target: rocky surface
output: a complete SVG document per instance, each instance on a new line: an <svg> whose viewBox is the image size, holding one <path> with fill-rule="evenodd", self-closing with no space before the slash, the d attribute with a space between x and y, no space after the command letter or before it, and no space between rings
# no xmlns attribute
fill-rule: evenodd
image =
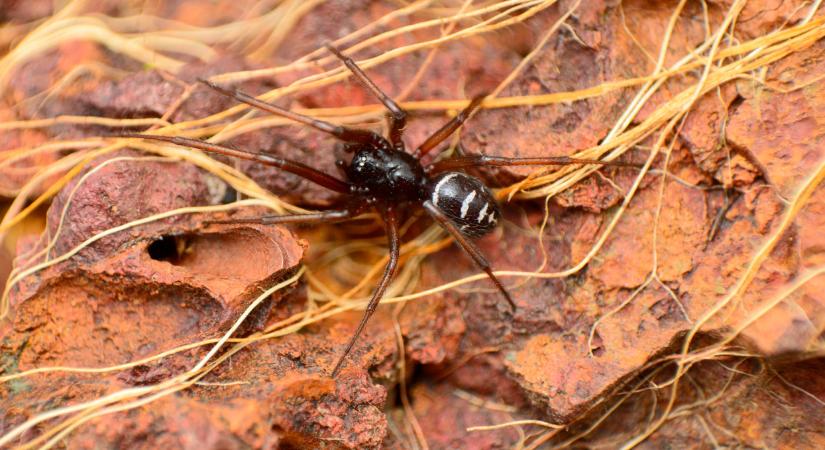
<svg viewBox="0 0 825 450"><path fill-rule="evenodd" d="M565 277L503 278L518 306L512 313L486 279L397 306L380 307L338 379L327 376L362 314L356 311L336 315L282 336L264 338L239 350L191 386L135 408L91 420L66 438L70 448L414 448L423 437L430 448L509 448L521 445L618 447L655 428L638 443L644 448L727 447L816 448L823 447L821 356L825 321L825 276L817 276L788 294L787 288L825 263L825 187L819 186L782 234L745 291L706 322L690 348L695 357L738 328L744 331L720 353L698 358L674 385L672 380L685 335L735 288L762 246L777 233L790 200L825 157L825 44L819 40L748 78L741 78L699 98L677 132L669 158L659 157L600 251L581 271ZM218 178L188 164L127 150L93 159L51 200L42 229L6 235L20 271L71 253L71 257L26 275L10 288L11 312L0 323L0 376L49 366L104 367L139 360L178 346L222 336L262 291L294 274L304 262L321 278L325 262L312 251L371 236L372 224L309 229L204 223L228 217L223 212L174 215L97 238L98 233L152 215L184 207L216 205L234 196ZM288 63L393 11L392 1L323 2L291 25L288 42L265 41L253 55L222 47L210 62L186 60L177 73L148 69L91 41L73 41L25 62L9 81L0 110L4 122L76 115L192 121L229 109L235 102L195 84L196 78ZM585 2L501 95L518 96L571 91L650 73L675 2ZM606 168L552 199L542 241L536 235L545 215L542 202L507 202L504 227L477 242L497 270L563 272L585 258L605 230L637 173L634 168ZM415 52L370 70L368 74L392 96L408 90L411 100L464 98L494 89L573 2L564 0L519 25L441 47L417 85L410 85L427 52ZM462 131L461 145L467 153L506 156L565 155L600 144L635 94L632 87L577 102L483 110ZM41 412L131 388L157 385L192 368L211 348L201 345L149 363L105 373L47 372L0 383L0 435ZM335 174L334 160L346 154L331 138L290 125L246 132L226 143L297 159ZM304 279L264 300L235 333L236 337L258 336L316 304ZM733 39L740 43L798 23L808 12L803 2L751 1L743 8ZM51 142L108 135L110 127L60 122L47 127L0 129L0 152L35 148ZM690 1L676 23L666 65L705 40L705 21L718 26L733 1L709 1L706 7ZM340 198L293 176L244 162L236 166L274 193L305 206L330 206ZM0 162L0 194L12 199L25 188L41 194L59 174L27 187L33 175L71 152L40 152ZM229 2L177 1L145 11L205 28L245 17ZM332 107L375 103L365 90L350 80L278 100L284 107ZM434 287L478 272L457 248L448 247L423 261L416 290ZM699 78L696 71L670 78L630 125L638 124ZM76 67L95 62L111 65L123 73L94 72L48 97L38 96ZM442 114L416 112L405 137L412 148L448 118ZM357 60L441 34L437 27L400 35L355 55ZM256 94L317 72L317 67L242 82L239 87ZM9 1L0 19L22 26L51 10ZM479 174L493 186L521 180L532 168L484 170ZM365 269L346 266L324 279L347 291ZM428 10L392 20L379 31L431 18ZM642 161L653 142L647 140L624 158ZM527 419L541 421L474 431L467 428ZM784 299L755 320L753 314L780 294ZM38 436L52 421L25 433L19 444ZM97 11L115 14L121 6L111 1ZM396 329L403 335L403 359L398 348ZM415 223L404 238L423 228Z"/></svg>

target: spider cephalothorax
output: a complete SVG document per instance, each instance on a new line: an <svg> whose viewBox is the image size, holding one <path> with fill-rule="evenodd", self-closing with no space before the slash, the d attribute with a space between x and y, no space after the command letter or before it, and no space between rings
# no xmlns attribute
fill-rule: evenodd
<svg viewBox="0 0 825 450"><path fill-rule="evenodd" d="M344 165L348 179L353 183L353 193L373 197L375 202L411 202L419 200L426 190L427 184L427 178L423 168L417 159L407 153L392 149L385 151L381 151L370 148L365 148L357 151L349 165Z"/></svg>
<svg viewBox="0 0 825 450"><path fill-rule="evenodd" d="M333 378L338 373L397 270L400 248L398 230L398 213L401 208L421 207L444 229L449 232L458 244L489 277L512 308L516 306L510 295L495 275L485 257L470 239L487 234L497 226L501 213L492 193L481 180L460 170L473 167L494 166L582 164L607 164L623 166L627 164L564 157L512 158L489 156L454 156L425 167L420 162L420 158L435 148L455 132L482 103L483 96L474 98L466 108L427 139L410 154L405 151L402 136L408 114L377 87L352 60L328 44L328 49L343 61L361 83L376 96L389 111L390 128L387 138L371 131L339 126L296 113L262 101L235 89L227 89L206 81L201 81L218 92L265 111L291 119L332 135L346 143L346 148L354 154L351 162L337 161L338 166L345 170L345 181L296 161L187 138L138 134L124 134L120 136L158 140L258 162L295 174L347 197L344 207L314 213L223 221L231 223L328 223L350 219L373 207L384 218L389 244L390 259L355 332L331 371Z"/></svg>

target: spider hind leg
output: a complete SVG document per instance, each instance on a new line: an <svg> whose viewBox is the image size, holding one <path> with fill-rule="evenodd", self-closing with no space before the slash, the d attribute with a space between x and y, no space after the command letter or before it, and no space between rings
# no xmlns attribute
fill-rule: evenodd
<svg viewBox="0 0 825 450"><path fill-rule="evenodd" d="M400 242L398 230L398 221L396 213L393 209L388 209L384 214L389 246L389 259L381 279L372 295L367 307L356 329L342 354L341 354L330 375L335 378L342 368L348 356L364 329L367 323L375 311L388 286L394 277L397 271L400 254Z"/></svg>

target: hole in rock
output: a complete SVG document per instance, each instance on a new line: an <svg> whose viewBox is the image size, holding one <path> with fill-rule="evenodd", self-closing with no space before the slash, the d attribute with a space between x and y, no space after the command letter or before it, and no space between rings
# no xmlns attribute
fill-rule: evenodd
<svg viewBox="0 0 825 450"><path fill-rule="evenodd" d="M168 262L174 265L180 265L187 250L187 239L184 237L165 235L156 240L149 245L147 249L150 257L155 260L164 261Z"/></svg>
<svg viewBox="0 0 825 450"><path fill-rule="evenodd" d="M254 229L233 229L229 231L214 233L167 234L158 237L147 246L147 253L151 259L168 263L203 278L218 277L222 279L234 279L237 283L250 282L261 279L283 268L284 257L280 246L275 244L269 237Z"/></svg>

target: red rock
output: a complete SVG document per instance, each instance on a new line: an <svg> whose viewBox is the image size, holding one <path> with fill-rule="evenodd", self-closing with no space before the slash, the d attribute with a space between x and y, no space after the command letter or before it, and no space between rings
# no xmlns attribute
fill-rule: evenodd
<svg viewBox="0 0 825 450"><path fill-rule="evenodd" d="M89 357L85 364L98 365L129 360L137 354L156 351L192 335L209 335L230 325L261 290L294 270L303 253L303 244L282 228L243 226L216 226L204 228L196 216L180 215L168 219L123 231L98 240L72 258L35 273L13 286L11 301L16 310L11 319L17 332L29 330L28 351L20 354L20 367L76 363ZM137 219L181 207L208 204L207 176L189 165L176 162L126 161L104 165L80 184L81 177L69 184L55 200L49 213L48 231L55 241L49 253L49 260L65 254L96 234ZM59 344L76 333L103 343L95 354L87 354L85 346ZM41 251L26 260L29 267L45 260ZM147 324L152 324L158 335L145 335ZM43 249L42 241L32 252Z"/></svg>
<svg viewBox="0 0 825 450"><path fill-rule="evenodd" d="M690 114L688 115L680 132L680 136L686 143L697 166L704 172L713 174L718 173L717 180L726 180L728 173L727 158L741 157L734 150L725 145L722 127L726 125L728 112L732 102L736 99L736 90L733 84L722 85L718 91L711 92L698 99Z"/></svg>
<svg viewBox="0 0 825 450"><path fill-rule="evenodd" d="M547 44L548 50L540 53L500 95L505 96L531 95L570 91L592 87L606 82L647 75L655 66L628 36L624 26L632 23L635 37L650 52L656 53L669 10L650 7L645 3L626 6L623 10L627 21L623 23L617 10L603 2L586 2L576 13L577 21L570 30L562 31ZM464 143L468 152L510 157L563 156L597 145L607 134L634 96L632 90L623 90L588 99L542 106L526 106L480 112L466 127ZM687 12L675 34L673 44L677 48L691 49L702 40L698 24L687 19ZM558 5L529 23L539 29L538 35L545 33L571 5ZM513 167L496 171L499 183L508 183L536 170L529 167ZM662 99L653 99L650 108L661 103ZM648 113L643 111L636 120L643 120ZM569 205L579 205L566 200Z"/></svg>
<svg viewBox="0 0 825 450"><path fill-rule="evenodd" d="M495 425L513 420L512 416L506 412L495 410L497 405L484 405L485 398L478 398L476 403L473 398L462 398L447 384L440 384L433 386L418 384L411 390L410 395L414 414L423 432L428 445L432 448L462 448L485 449L509 448L518 442L518 433L514 427L488 431L468 431L469 427ZM395 416L402 423L406 422L406 418L400 410Z"/></svg>
<svg viewBox="0 0 825 450"><path fill-rule="evenodd" d="M96 109L104 111L105 116L130 118L161 117L169 110L173 103L183 92L184 88L165 79L158 72L153 71L149 72L142 72L129 76L117 82L109 81L101 83L90 95L86 96L84 100Z"/></svg>
<svg viewBox="0 0 825 450"><path fill-rule="evenodd" d="M178 397L165 397L152 405L134 410L118 420L104 420L80 431L72 441L75 448L92 449L104 445L117 446L129 441L130 447L144 449L165 448L241 449L251 447L265 449L279 448L282 442L268 431L268 424L264 422L259 410L259 402L252 400L238 400L219 405L203 403L193 399Z"/></svg>
<svg viewBox="0 0 825 450"><path fill-rule="evenodd" d="M774 236L790 199L822 157L822 42L766 68L763 85L741 79L699 99L680 132L665 169L660 158L598 253L578 273L558 278L502 277L519 306L512 313L486 279L408 303L397 319L389 307L379 308L337 380L326 377L362 315L355 310L243 348L192 387L131 411L97 418L68 436L66 446L85 448L98 446L232 448L403 448L410 439L404 409L396 402L399 381L396 325L402 329L408 390L412 409L431 448L498 448L545 441L545 446L615 447L631 441L666 411L673 374L672 362L696 320L729 295L762 245ZM150 356L173 346L222 335L261 290L295 272L308 245L283 227L205 226L202 221L228 214L175 216L105 237L68 260L24 278L12 291L12 315L0 324L3 374L54 364L100 367ZM641 448L734 446L821 448L821 360L803 361L820 348L825 322L822 276L806 284L750 325L730 347L695 364L679 381L671 415L640 444ZM676 2L622 2L624 18L613 2L585 2L503 95L566 91L648 74L654 65L642 50L655 55ZM555 199L541 246L535 234L543 217L542 204L506 203L506 225L478 243L497 270L560 272L582 261L604 231L636 171L607 168ZM144 162L112 163L87 180L72 198L52 258L105 229L169 209L218 203L221 185L185 163ZM464 130L465 149L496 155L560 155L595 145L605 136L636 91L629 89L574 103L482 111ZM443 46L410 99L460 98L495 87L571 2L561 2L525 24ZM1 433L42 411L97 398L129 387L154 385L191 368L207 351L205 346L119 372L103 374L45 373L0 384ZM752 314L824 260L821 186L780 238L747 289L705 324L690 350L701 350L754 318ZM297 19L287 41L252 55L188 64L176 76L187 84L202 76L286 63L393 10L394 5L379 1L326 2ZM178 85L149 71L105 84L96 79L77 84L42 107L2 112L4 121L72 113L123 117L163 115L181 92ZM334 174L335 142L296 126L240 134L228 143L306 161ZM20 101L53 85L64 72L85 61L111 57L94 44L67 45L27 63L12 81L7 101ZM736 24L736 38L743 41L800 19L807 11L799 2L751 1ZM247 336L306 310L310 296L304 285L275 294L249 317L236 335ZM285 107L331 107L375 103L351 80L278 100ZM425 259L418 289L434 287L478 272L455 245ZM332 205L337 198L275 171L238 164L263 185L304 205ZM695 48L705 37L702 4L690 3L677 22L666 64ZM184 1L149 7L148 12L205 26L230 20L240 7L224 1L214 6L215 17L184 17L210 9ZM418 52L368 70L392 96L405 89L426 54ZM64 126L2 135L3 148L28 147L57 138L103 133L92 127ZM172 117L173 122L202 118L232 106L234 102L199 87ZM692 73L671 79L640 111L636 123L697 79ZM563 431L523 426L525 443L516 428L468 432L470 426L498 424L525 417L566 424ZM405 35L353 55L358 59L438 35L438 28ZM446 118L421 112L412 119L408 136L414 145ZM254 95L306 75L298 72L239 84ZM52 202L47 231L53 237L75 180ZM709 2L709 22L717 25L731 1ZM330 231L351 237L350 227L304 234L312 246ZM496 171L499 184L520 179L528 170ZM433 16L435 10L425 9L420 15L396 20L388 29ZM20 252L44 247L44 241L21 239ZM49 161L27 161L14 169L33 170ZM137 68L115 58L104 63L139 72ZM638 160L651 143L647 141L626 158ZM17 189L30 175L24 173L8 185ZM27 432L21 444L52 424ZM424 226L416 223L405 238Z"/></svg>
<svg viewBox="0 0 825 450"><path fill-rule="evenodd" d="M810 8L803 4L778 0L760 0L746 3L738 17L736 31L744 39L753 39L765 34L765 30L775 30L781 27L799 23L804 17L810 13ZM718 0L710 2L727 12L735 3L731 0Z"/></svg>
<svg viewBox="0 0 825 450"><path fill-rule="evenodd" d="M52 13L54 5L48 1L40 0L29 1L19 0L4 1L2 14L0 17L3 21L18 22L26 22L42 18L48 16Z"/></svg>
<svg viewBox="0 0 825 450"><path fill-rule="evenodd" d="M183 215L128 230L103 239L75 257L27 277L12 292L13 313L3 325L3 353L15 355L15 370L55 365L99 367L146 357L182 344L223 334L261 291L294 272L306 246L284 228L249 225L202 225L203 216ZM77 446L145 439L146 431L165 424L163 430L144 442L147 447L190 445L221 447L228 445L318 445L331 439L346 448L377 448L384 438L386 422L381 410L386 399L386 389L372 384L360 365L369 360L378 366L396 350L392 334L376 335L369 329L350 358L360 362L342 372L338 385L318 371L330 369L353 329L329 326L334 340L318 335L291 351L289 338L235 358L227 371L219 370L209 375L218 383L225 376L242 378L258 372L267 380L254 388L242 388L240 397L206 387L194 391L194 396L175 397L128 413L128 417L108 416L77 436ZM52 258L94 234L134 219L179 207L208 203L206 175L180 162L122 161L104 166L82 184L76 181L67 186L54 202L49 224L54 236L64 204L69 209ZM106 390L132 385L152 385L191 368L205 353L197 348L151 364L106 376L48 374L20 380L18 389L4 391L2 403L12 425L35 411L45 398L60 403L94 398ZM250 317L236 334L245 335L263 327L272 305L287 308L292 299L281 291L263 304L262 318ZM97 381L56 390L50 388L79 377ZM304 365L282 360L284 354L309 358ZM261 371L267 356L281 368ZM380 313L372 324L381 324Z"/></svg>
<svg viewBox="0 0 825 450"><path fill-rule="evenodd" d="M812 169L825 153L825 93L822 82L786 93L760 89L746 94L745 101L732 111L726 130L726 139L734 146L746 149L763 172L766 179L779 190L780 194L787 198L792 196L799 181L799 174ZM771 72L771 80L793 79L795 83L805 83L805 78L794 76L803 65L807 69L821 74L825 69L822 57L825 52L825 44L820 42L803 52L791 56L775 66Z"/></svg>

